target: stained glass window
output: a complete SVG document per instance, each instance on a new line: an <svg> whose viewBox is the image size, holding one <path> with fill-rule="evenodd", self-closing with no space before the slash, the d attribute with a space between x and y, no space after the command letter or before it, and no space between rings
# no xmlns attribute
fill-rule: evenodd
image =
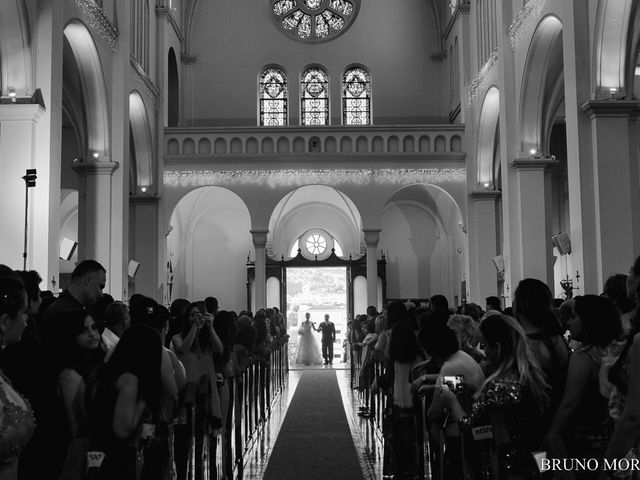
<svg viewBox="0 0 640 480"><path fill-rule="evenodd" d="M300 88L301 108L301 124L313 126L320 125L328 125L329 121L329 106L328 77L325 71L317 67L306 69L301 76Z"/></svg>
<svg viewBox="0 0 640 480"><path fill-rule="evenodd" d="M371 122L370 108L371 98L371 85L369 73L362 67L356 67L348 70L344 73L342 81L343 117L343 125L369 125Z"/></svg>
<svg viewBox="0 0 640 480"><path fill-rule="evenodd" d="M340 35L349 27L355 18L360 4L360 0L271 0L274 19L283 32L297 40L310 41L325 41Z"/></svg>
<svg viewBox="0 0 640 480"><path fill-rule="evenodd" d="M260 111L260 126L282 126L287 125L287 102L288 92L286 75L282 69L275 67L270 67L265 70L260 77L259 93Z"/></svg>

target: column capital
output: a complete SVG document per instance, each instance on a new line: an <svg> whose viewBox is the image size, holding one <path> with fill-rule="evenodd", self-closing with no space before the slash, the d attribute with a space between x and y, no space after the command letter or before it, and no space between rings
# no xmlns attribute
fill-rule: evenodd
<svg viewBox="0 0 640 480"><path fill-rule="evenodd" d="M636 100L589 100L581 105L581 109L590 116L591 119L598 118L617 118L626 117L633 118L640 115L640 101Z"/></svg>
<svg viewBox="0 0 640 480"><path fill-rule="evenodd" d="M558 161L552 158L548 157L542 157L540 158L516 158L510 161L510 165L518 171L527 170L532 171L536 171L545 170L558 165Z"/></svg>
<svg viewBox="0 0 640 480"><path fill-rule="evenodd" d="M377 228L363 228L365 244L369 247L374 245L374 247L378 245L381 229Z"/></svg>
<svg viewBox="0 0 640 480"><path fill-rule="evenodd" d="M265 247L267 242L267 237L269 230L250 230L252 237L254 247Z"/></svg>
<svg viewBox="0 0 640 480"><path fill-rule="evenodd" d="M486 200L494 200L502 196L502 192L499 190L476 190L469 193L470 198L475 201Z"/></svg>
<svg viewBox="0 0 640 480"><path fill-rule="evenodd" d="M135 205L154 205L158 203L163 196L156 194L152 194L148 195L129 195L129 203Z"/></svg>
<svg viewBox="0 0 640 480"><path fill-rule="evenodd" d="M110 162L90 161L88 162L77 162L72 165L72 168L80 177L94 175L110 175L114 172L119 168L119 162Z"/></svg>
<svg viewBox="0 0 640 480"><path fill-rule="evenodd" d="M2 104L0 107L0 121L30 121L37 122L40 117L41 117L46 110L38 104Z"/></svg>

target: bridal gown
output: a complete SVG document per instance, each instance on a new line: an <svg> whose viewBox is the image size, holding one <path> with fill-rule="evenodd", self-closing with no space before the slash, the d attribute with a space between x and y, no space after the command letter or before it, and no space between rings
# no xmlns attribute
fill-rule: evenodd
<svg viewBox="0 0 640 480"><path fill-rule="evenodd" d="M295 365L321 365L323 361L320 348L317 340L313 333L311 322L306 321L301 324L300 331L300 336L297 348Z"/></svg>

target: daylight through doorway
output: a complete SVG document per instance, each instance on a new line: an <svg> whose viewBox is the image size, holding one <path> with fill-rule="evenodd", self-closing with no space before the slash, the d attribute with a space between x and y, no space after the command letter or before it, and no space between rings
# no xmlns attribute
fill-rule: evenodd
<svg viewBox="0 0 640 480"><path fill-rule="evenodd" d="M305 365L296 365L296 355L300 338L302 324L305 320L305 314L309 312L311 321L317 327L324 319L325 314L329 315L331 321L335 324L336 336L333 353L333 366L338 368L344 365L343 344L347 329L347 267L289 267L286 272L287 284L286 310L289 339L289 365L293 368L305 368ZM312 332L319 346L321 344L321 334L317 332Z"/></svg>

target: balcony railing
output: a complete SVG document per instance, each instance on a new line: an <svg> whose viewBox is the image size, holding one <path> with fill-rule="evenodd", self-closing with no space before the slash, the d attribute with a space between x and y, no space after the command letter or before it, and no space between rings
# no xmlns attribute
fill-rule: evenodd
<svg viewBox="0 0 640 480"><path fill-rule="evenodd" d="M279 156L309 154L333 156L360 154L390 156L439 156L443 154L454 154L463 155L463 146L464 124L444 124L442 125L345 127L341 126L315 127L267 127L165 128L165 160L170 161L208 159L219 157Z"/></svg>

